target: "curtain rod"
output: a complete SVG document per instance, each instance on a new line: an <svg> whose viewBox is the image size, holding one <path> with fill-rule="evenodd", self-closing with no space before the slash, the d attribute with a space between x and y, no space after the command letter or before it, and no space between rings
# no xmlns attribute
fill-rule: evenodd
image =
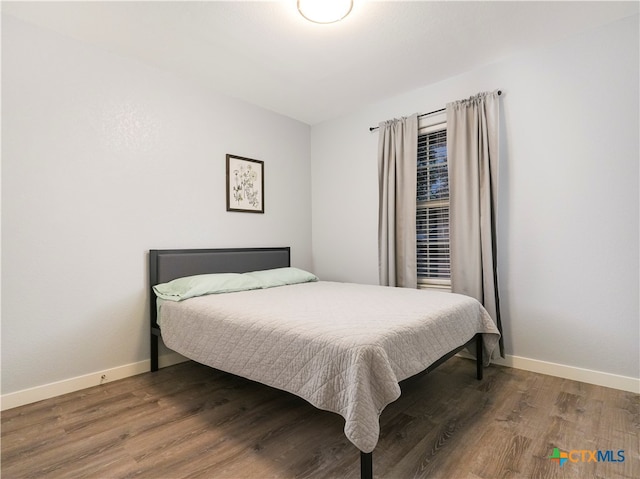
<svg viewBox="0 0 640 479"><path fill-rule="evenodd" d="M440 108L442 109L435 110L427 113L419 114L418 117L419 118L423 117L428 116L446 111L446 108ZM375 127L371 127L369 128L370 132L371 132L376 130L380 128L377 126ZM498 90L497 93L500 96L502 92L500 91L502 90Z"/></svg>

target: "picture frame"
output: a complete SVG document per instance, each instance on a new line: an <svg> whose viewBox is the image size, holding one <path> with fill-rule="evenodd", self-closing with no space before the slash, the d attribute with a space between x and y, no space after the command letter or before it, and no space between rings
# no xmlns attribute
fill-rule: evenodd
<svg viewBox="0 0 640 479"><path fill-rule="evenodd" d="M230 154L226 154L226 211L264 213L264 162L262 161Z"/></svg>

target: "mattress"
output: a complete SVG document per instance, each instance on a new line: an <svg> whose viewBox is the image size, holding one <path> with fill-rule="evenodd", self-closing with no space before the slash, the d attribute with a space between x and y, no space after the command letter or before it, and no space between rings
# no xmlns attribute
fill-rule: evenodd
<svg viewBox="0 0 640 479"><path fill-rule="evenodd" d="M469 297L451 293L368 285L321 281L263 289L197 297L180 302L158 301L158 320L165 344L170 348L200 363L296 394L318 408L340 414L345 420L344 434L362 452L372 452L379 436L379 416L384 407L400 397L399 382L420 372L447 353L471 340L476 333L483 333L486 358L490 358L500 336L494 322L478 301Z"/></svg>

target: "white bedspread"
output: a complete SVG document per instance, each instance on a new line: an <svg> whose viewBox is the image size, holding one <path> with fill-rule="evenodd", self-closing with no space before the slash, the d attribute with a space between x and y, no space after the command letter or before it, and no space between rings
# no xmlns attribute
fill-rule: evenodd
<svg viewBox="0 0 640 479"><path fill-rule="evenodd" d="M485 358L489 358L500 336L495 324L479 302L466 296L421 290L322 281L259 290L204 296L178 302L164 301L160 303L159 319L163 340L168 347L198 362L296 394L319 408L337 413L345 418L345 436L361 451L370 452L375 448L379 434L379 416L384 407L401 396L398 382L425 369L443 355L468 341L477 333L484 333Z"/></svg>

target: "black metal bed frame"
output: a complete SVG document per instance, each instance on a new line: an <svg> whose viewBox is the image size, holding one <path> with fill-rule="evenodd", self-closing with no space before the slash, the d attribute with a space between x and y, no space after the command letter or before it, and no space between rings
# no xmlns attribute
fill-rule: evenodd
<svg viewBox="0 0 640 479"><path fill-rule="evenodd" d="M150 340L151 371L157 371L159 367L158 348L161 331L157 321L157 297L152 289L154 285L170 281L174 279L186 276L211 273L226 273L235 272L239 273L290 266L290 247L266 247L264 248L229 248L207 249L177 249L149 250L149 258Z"/></svg>
<svg viewBox="0 0 640 479"><path fill-rule="evenodd" d="M180 277L199 274L236 272L240 273L252 271L290 266L290 247L275 247L273 248L229 248L207 249L177 249L149 250L150 334L150 371L157 371L159 367L159 342L161 331L157 321L157 302L152 287L157 284L167 282ZM482 336L479 332L467 343L451 351L440 358L423 371L413 376L413 378L427 374L468 346L474 343L477 352L476 365L476 378L481 381L483 374ZM373 479L373 453L360 451L361 479Z"/></svg>

